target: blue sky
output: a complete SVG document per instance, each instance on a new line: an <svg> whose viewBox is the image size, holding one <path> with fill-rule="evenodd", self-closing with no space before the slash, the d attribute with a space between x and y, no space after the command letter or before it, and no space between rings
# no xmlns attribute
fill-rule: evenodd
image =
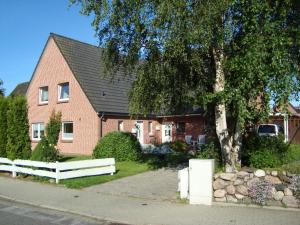
<svg viewBox="0 0 300 225"><path fill-rule="evenodd" d="M16 85L21 82L29 81L38 60L49 35L50 32L56 33L89 43L97 45L97 38L94 36L95 32L91 26L92 18L87 17L79 14L80 6L74 6L68 7L70 1L66 0L1 0L0 3L0 65L0 79L4 81L5 94L9 95Z"/></svg>

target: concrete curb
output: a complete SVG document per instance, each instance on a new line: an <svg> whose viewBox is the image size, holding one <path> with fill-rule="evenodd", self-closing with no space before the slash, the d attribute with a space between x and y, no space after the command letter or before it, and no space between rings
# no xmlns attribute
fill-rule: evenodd
<svg viewBox="0 0 300 225"><path fill-rule="evenodd" d="M116 223L116 224L121 225L142 225L140 224L131 224L126 221L118 221L114 219L110 218L104 218L80 212L64 209L50 206L37 204L30 202L20 200L13 198L8 197L0 194L0 199L1 199L22 204L31 206L36 207L40 207L40 208L52 210L60 212L67 213L75 215L80 216L87 218L93 219L99 222L104 222L108 224L109 225L111 224L112 225ZM143 224L146 225L148 224Z"/></svg>
<svg viewBox="0 0 300 225"><path fill-rule="evenodd" d="M276 206L261 206L252 204L246 205L248 204L244 204L226 203L218 202L214 202L213 201L212 206L229 207L235 207L250 208L267 209L272 210L287 211L296 212L300 212L300 208L287 208Z"/></svg>

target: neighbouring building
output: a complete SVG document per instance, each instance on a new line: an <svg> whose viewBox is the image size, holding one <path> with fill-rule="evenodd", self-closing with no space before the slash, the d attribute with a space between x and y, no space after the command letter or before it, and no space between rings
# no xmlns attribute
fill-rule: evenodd
<svg viewBox="0 0 300 225"><path fill-rule="evenodd" d="M131 132L135 133L141 144L146 145L152 143L159 143L177 140L185 140L187 135L194 141L198 139L199 135L203 135L205 123L201 111L197 110L181 115L152 115L135 119L131 118L128 111L128 93L131 87L132 82L132 78L125 76L123 72L119 71L114 75L114 79L103 76L103 69L101 61L101 48L75 40L55 34L50 35L34 71L28 87L26 95L28 102L28 116L30 127L30 133L33 149L44 134L45 126L53 110L62 112L62 128L58 144L61 153L68 154L79 154L90 155L96 144L100 138L109 132L118 130Z"/></svg>

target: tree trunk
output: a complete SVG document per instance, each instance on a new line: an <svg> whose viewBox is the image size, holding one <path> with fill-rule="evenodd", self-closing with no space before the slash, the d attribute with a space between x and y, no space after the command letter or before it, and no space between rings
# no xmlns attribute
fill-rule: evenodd
<svg viewBox="0 0 300 225"><path fill-rule="evenodd" d="M239 140L238 132L236 137L229 134L228 129L226 117L226 110L225 101L223 100L217 103L215 107L215 117L216 133L218 137L220 143L223 159L225 163L225 168L226 172L232 172L236 170L237 158L238 155L234 152L239 149L237 144L235 149L232 143L236 140ZM217 49L213 48L213 54L215 65L216 75L214 87L214 93L220 93L224 91L225 85L225 77L223 68L224 54L223 49Z"/></svg>

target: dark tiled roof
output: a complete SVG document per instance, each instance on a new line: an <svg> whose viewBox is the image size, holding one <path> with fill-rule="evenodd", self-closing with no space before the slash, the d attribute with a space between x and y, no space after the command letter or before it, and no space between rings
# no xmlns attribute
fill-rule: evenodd
<svg viewBox="0 0 300 225"><path fill-rule="evenodd" d="M27 90L29 85L29 82L24 82L19 84L18 84L12 92L11 92L10 96L26 95Z"/></svg>
<svg viewBox="0 0 300 225"><path fill-rule="evenodd" d="M108 76L104 77L103 69L103 65L101 62L101 48L65 37L50 33L61 52L77 80L96 112L102 112L121 113L128 114L128 93L131 87L132 82L132 78L125 76L124 72L119 71L113 76Z"/></svg>

